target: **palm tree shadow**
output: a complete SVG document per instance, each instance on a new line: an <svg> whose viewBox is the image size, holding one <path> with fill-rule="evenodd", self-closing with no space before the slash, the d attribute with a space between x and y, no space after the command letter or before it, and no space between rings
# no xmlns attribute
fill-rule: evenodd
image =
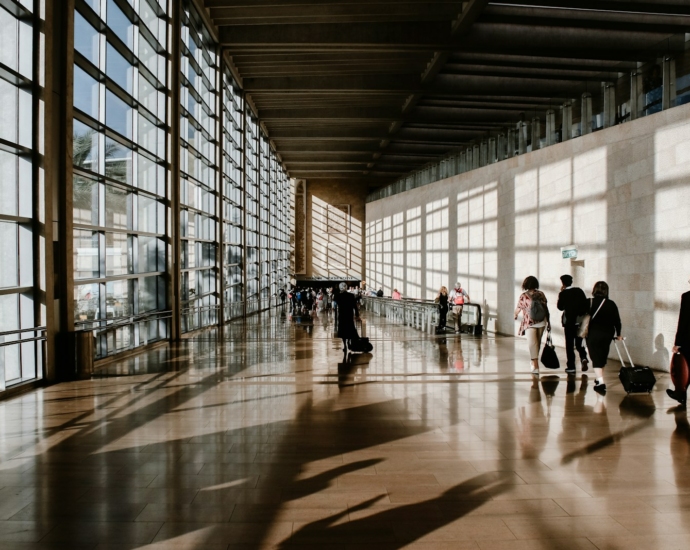
<svg viewBox="0 0 690 550"><path fill-rule="evenodd" d="M305 525L290 537L282 542L279 549L296 548L317 544L325 546L333 544L384 543L387 550L402 548L476 510L496 494L503 492L509 486L507 482L498 482L488 474L482 474L450 488L437 497L415 503L402 505L394 508L387 507L378 512L342 523L337 523L348 515L368 509L387 495L379 495L351 508ZM485 489L492 488L491 494ZM448 506L448 502L453 502L453 506Z"/></svg>
<svg viewBox="0 0 690 550"><path fill-rule="evenodd" d="M344 474L351 473L366 468L374 466L384 460L382 459L370 459L349 463L326 471L303 480L297 481L290 487L289 500L298 500L304 497L324 490L328 488L333 480Z"/></svg>

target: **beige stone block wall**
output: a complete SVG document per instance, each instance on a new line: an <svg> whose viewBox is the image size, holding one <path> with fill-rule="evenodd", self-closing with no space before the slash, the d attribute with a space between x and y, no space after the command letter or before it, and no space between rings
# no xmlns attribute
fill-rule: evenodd
<svg viewBox="0 0 690 550"><path fill-rule="evenodd" d="M355 183L336 184L328 180L308 180L306 188L307 198L307 215L306 230L307 252L307 276L340 278L345 277L363 279L365 274L364 251L365 198L368 191L368 185ZM328 233L325 226L328 206L349 205L350 213L348 221L349 233L345 234Z"/></svg>
<svg viewBox="0 0 690 550"><path fill-rule="evenodd" d="M411 298L433 298L441 284L448 286L461 279L474 301L484 306L487 329L514 335L517 328L512 315L525 276L537 275L548 298L555 323L556 344L563 344L556 302L562 273L571 273L588 294L596 280L608 281L612 299L618 304L634 361L667 371L676 326L680 295L690 287L690 107L686 105L466 173L366 205L366 279L389 293L394 286ZM579 247L578 263L561 259L561 247L574 244Z"/></svg>

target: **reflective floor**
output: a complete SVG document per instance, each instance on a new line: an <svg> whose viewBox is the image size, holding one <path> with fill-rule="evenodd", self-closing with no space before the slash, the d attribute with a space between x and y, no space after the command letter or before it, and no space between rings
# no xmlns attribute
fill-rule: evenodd
<svg viewBox="0 0 690 550"><path fill-rule="evenodd" d="M280 548L393 549L686 549L690 544L690 431L686 412L665 396L669 378L662 374L652 395L626 396L617 380L618 364L610 364L607 397L594 393L592 377L557 374L531 377L525 341L508 337L434 337L372 317L365 317L360 331L371 338L375 352L345 360L328 317L296 320L278 313L227 327L222 335L209 331L172 349L162 348L102 369L94 380L60 384L0 403L0 549L236 549Z"/></svg>

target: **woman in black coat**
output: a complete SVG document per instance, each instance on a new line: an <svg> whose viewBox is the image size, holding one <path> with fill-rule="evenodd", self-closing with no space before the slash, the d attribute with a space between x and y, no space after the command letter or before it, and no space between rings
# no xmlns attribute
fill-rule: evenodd
<svg viewBox="0 0 690 550"><path fill-rule="evenodd" d="M618 308L614 302L608 298L609 294L609 288L606 282L600 281L595 284L592 292L593 298L590 305L590 320L586 342L593 365L596 377L594 390L603 395L607 392L603 377L603 370L607 362L611 343L613 339L622 340L621 331L621 321Z"/></svg>
<svg viewBox="0 0 690 550"><path fill-rule="evenodd" d="M672 351L675 354L681 353L689 365L690 363L690 291L681 295L681 302L677 330ZM680 387L676 386L673 390L667 388L667 394L672 398L678 401L682 404L685 404L687 400L687 387Z"/></svg>
<svg viewBox="0 0 690 550"><path fill-rule="evenodd" d="M447 314L449 310L449 297L447 288L444 286L442 286L439 291L436 301L439 306L439 322L438 329L445 329L447 320Z"/></svg>
<svg viewBox="0 0 690 550"><path fill-rule="evenodd" d="M359 312L356 299L354 295L347 291L347 285L344 283L340 283L339 288L340 292L336 295L335 300L337 304L337 337L343 339L343 351L347 353L347 344L348 340L357 340L359 337L355 324L355 317L359 317Z"/></svg>

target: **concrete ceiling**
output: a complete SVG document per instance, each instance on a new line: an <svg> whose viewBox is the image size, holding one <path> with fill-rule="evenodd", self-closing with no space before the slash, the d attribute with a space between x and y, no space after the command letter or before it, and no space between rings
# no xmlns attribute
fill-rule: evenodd
<svg viewBox="0 0 690 550"><path fill-rule="evenodd" d="M684 33L690 32L690 2L686 0L474 0L464 1L436 0L204 0L211 19L217 27L220 40L242 78L243 83L291 177L329 179L338 184L354 180L367 182L372 188L385 185L439 157L519 121L521 116L538 116L585 92L663 54L684 48Z"/></svg>

